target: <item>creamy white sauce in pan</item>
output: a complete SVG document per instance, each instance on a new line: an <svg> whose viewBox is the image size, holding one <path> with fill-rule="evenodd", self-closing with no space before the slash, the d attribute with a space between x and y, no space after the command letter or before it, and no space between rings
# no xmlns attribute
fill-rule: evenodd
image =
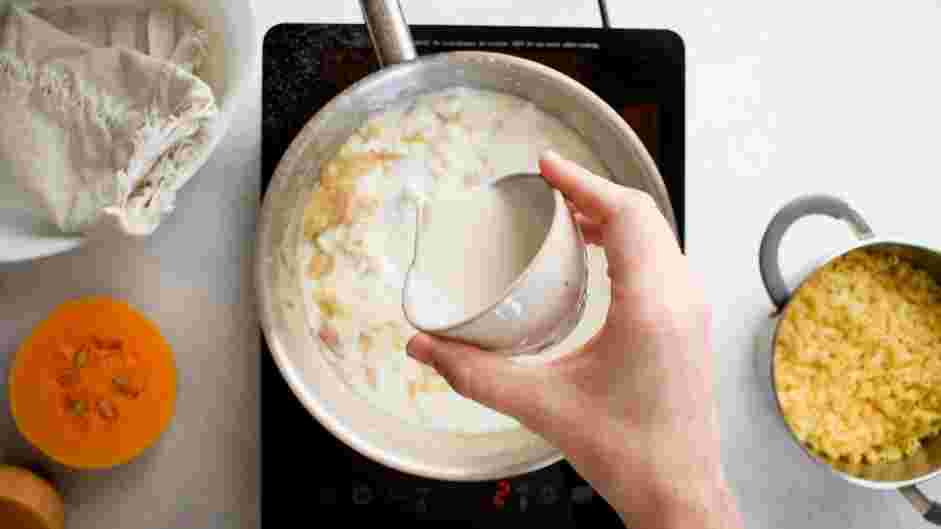
<svg viewBox="0 0 941 529"><path fill-rule="evenodd" d="M515 96L458 87L412 100L373 116L340 149L336 156L321 167L320 181L305 212L305 240L298 249L298 258L306 272L303 288L309 323L323 346L322 352L359 395L385 411L422 427L470 433L482 433L519 427L516 421L457 395L434 371L407 357L404 348L415 331L406 321L401 307L404 276L413 254L417 206L445 196L455 196L508 173L538 172L538 155L550 148L601 175L609 172L576 133L553 117ZM584 344L602 326L610 301L604 254L599 248L590 249L591 279L585 317L572 335L544 354L554 356ZM511 265L482 292L449 291L458 305L480 305L514 274L532 248L522 248L502 261ZM461 237L474 237L477 245L485 242L462 226L435 226L436 237L445 237L451 228ZM510 215L498 201L489 204L501 215L523 222L525 217ZM525 240L538 240L539 234L525 236ZM439 278L439 284L456 284Z"/></svg>

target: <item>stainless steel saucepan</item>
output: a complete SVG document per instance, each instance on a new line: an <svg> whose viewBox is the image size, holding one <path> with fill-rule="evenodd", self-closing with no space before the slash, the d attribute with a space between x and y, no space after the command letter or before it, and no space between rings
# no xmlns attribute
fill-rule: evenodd
<svg viewBox="0 0 941 529"><path fill-rule="evenodd" d="M484 52L452 52L418 57L397 0L361 0L373 45L383 68L355 84L330 101L306 125L281 160L264 199L257 233L256 282L263 330L273 356L286 381L300 402L332 433L359 452L390 467L421 476L458 481L496 479L532 471L550 465L562 457L559 451L540 437L522 428L490 434L466 435L421 429L385 413L357 396L336 374L320 351L319 342L306 320L301 285L303 271L295 264L294 249L301 237L301 212L316 183L320 168L373 112L417 95L459 86L502 92L521 97L560 119L579 133L596 153L617 182L649 192L675 231L679 232L664 183L652 158L626 122L593 92L566 75L537 63L503 54Z"/></svg>
<svg viewBox="0 0 941 529"><path fill-rule="evenodd" d="M916 242L876 237L870 226L861 215L846 202L838 198L825 195L810 195L795 199L780 209L768 225L761 244L759 256L759 267L768 294L778 311L776 315L767 361L767 371L781 425L789 432L792 439L812 461L825 466L834 474L855 485L876 490L898 490L927 521L941 526L941 505L928 499L916 486L941 474L941 437L937 436L927 441L923 449L914 455L896 462L876 464L856 464L830 461L810 450L801 442L786 423L778 398L774 380L774 360L777 332L793 295L781 273L778 255L780 243L788 229L798 220L807 216L822 215L847 222L858 240L841 251L816 263L795 292L819 269L835 259L859 248L870 248L888 251L911 261L931 274L937 281L941 281L941 252Z"/></svg>

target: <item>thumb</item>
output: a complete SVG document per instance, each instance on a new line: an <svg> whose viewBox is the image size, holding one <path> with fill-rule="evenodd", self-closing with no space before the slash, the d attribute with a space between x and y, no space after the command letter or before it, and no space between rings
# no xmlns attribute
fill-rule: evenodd
<svg viewBox="0 0 941 529"><path fill-rule="evenodd" d="M538 416L544 409L546 392L547 374L537 366L519 364L506 357L485 351L469 345L421 333L413 337L407 345L407 352L412 358L435 369L457 393L497 411L517 418L524 422L529 417Z"/></svg>

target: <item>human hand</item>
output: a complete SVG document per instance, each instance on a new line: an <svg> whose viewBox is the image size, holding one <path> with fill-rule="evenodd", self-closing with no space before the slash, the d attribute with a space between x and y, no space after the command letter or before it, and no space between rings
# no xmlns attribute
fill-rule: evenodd
<svg viewBox="0 0 941 529"><path fill-rule="evenodd" d="M732 527L741 525L720 469L718 428L713 405L709 311L700 286L678 246L672 230L648 194L617 185L549 152L539 163L544 178L567 198L588 242L604 247L611 284L611 305L603 328L579 350L543 364L521 363L466 345L420 334L411 340L407 349L414 359L434 367L458 393L514 418L562 450L577 470L616 508L628 525L638 527L675 527L696 522L698 527Z"/></svg>

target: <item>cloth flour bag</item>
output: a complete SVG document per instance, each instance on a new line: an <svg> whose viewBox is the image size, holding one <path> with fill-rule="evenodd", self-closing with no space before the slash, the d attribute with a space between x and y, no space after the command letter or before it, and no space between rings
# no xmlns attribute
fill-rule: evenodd
<svg viewBox="0 0 941 529"><path fill-rule="evenodd" d="M86 233L105 223L126 234L145 235L152 233L172 210L176 193L194 174L196 163L207 154L214 117L219 113L211 88L193 74L205 54L205 35L194 27L179 23L176 15L169 11L80 8L38 8L33 11L14 5L0 6L0 112L0 178L14 179L17 186L34 197L39 208L65 233Z"/></svg>

